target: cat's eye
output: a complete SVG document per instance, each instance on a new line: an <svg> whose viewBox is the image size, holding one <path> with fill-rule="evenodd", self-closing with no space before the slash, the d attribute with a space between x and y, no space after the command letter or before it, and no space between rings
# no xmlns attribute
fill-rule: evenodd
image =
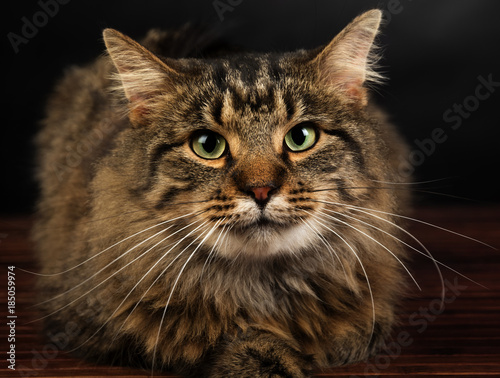
<svg viewBox="0 0 500 378"><path fill-rule="evenodd" d="M207 130L203 130L196 133L193 137L191 141L191 147L194 152L200 157L206 159L218 159L225 153L227 144L225 139L220 135L212 131Z"/></svg>
<svg viewBox="0 0 500 378"><path fill-rule="evenodd" d="M304 151L312 147L315 143L317 139L317 133L316 129L313 124L306 122L297 125L290 130L286 135L284 140L286 145L288 149L294 152L299 152Z"/></svg>

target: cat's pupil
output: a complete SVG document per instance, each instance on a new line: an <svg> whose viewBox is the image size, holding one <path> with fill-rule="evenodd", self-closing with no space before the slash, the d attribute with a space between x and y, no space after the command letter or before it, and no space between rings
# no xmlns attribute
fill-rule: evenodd
<svg viewBox="0 0 500 378"><path fill-rule="evenodd" d="M200 137L199 141L202 145L204 150L209 153L212 153L215 149L217 145L217 137L213 134L207 134L209 135L204 135Z"/></svg>
<svg viewBox="0 0 500 378"><path fill-rule="evenodd" d="M308 131L303 127L298 127L293 129L292 128L292 133L291 135L293 140L296 145L301 146L305 141L308 134Z"/></svg>

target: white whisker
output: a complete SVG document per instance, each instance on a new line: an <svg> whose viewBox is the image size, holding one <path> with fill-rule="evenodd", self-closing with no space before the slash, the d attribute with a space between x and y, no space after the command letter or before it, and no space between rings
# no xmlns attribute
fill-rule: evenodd
<svg viewBox="0 0 500 378"><path fill-rule="evenodd" d="M371 213L370 211L377 211L372 209L346 204L345 207L347 207L354 211L358 211L388 223L399 229L415 241L424 249L425 253L403 241L391 234L368 223L365 224L376 229L394 238L409 248L431 260L436 267L441 281L441 298L444 302L445 291L444 278L440 269L439 265L445 268L467 280L481 287L486 288L485 286L461 273L449 266L436 259L420 240L402 227L384 218ZM397 216L397 214L387 213L385 215L390 215ZM344 205L339 203L331 203L338 205ZM335 212L333 210L325 209L331 212ZM348 215L337 212L340 214L346 216ZM320 202L331 202L325 201L317 201ZM359 218L358 221L363 222ZM428 225L435 226L430 224Z"/></svg>
<svg viewBox="0 0 500 378"><path fill-rule="evenodd" d="M388 252L398 261L408 274L411 278L417 287L420 291L422 290L420 286L414 277L409 270L399 258L388 248L383 244L370 235L363 231L355 227L350 224L330 215L325 213L320 213L325 216L345 225L351 228L365 236L376 243Z"/></svg>
<svg viewBox="0 0 500 378"><path fill-rule="evenodd" d="M121 271L136 261L154 248L152 247L147 250L119 269L88 291L72 301L68 303L64 306L53 312L35 320L28 322L27 324L44 319L60 311L74 303L84 297L103 284L113 277ZM50 299L43 302L39 303L39 305L53 300L66 294L87 282L91 279L96 276L119 259L129 252L150 239L171 228L172 227L167 227L167 228L157 233L138 244L106 265L106 266L93 275L72 288ZM171 234L162 240L163 241L173 236L184 229L191 226L200 221L196 221Z"/></svg>
<svg viewBox="0 0 500 378"><path fill-rule="evenodd" d="M166 303L158 329L152 361L153 361L152 366L152 373L154 370L154 365L157 347L161 332L161 330L168 307L174 291L183 272L189 262L196 252L199 250L206 240L213 232L222 221L222 219L219 219L196 247L193 251L189 256L181 268L175 280ZM197 238L196 241L202 235Z"/></svg>
<svg viewBox="0 0 500 378"><path fill-rule="evenodd" d="M228 245L227 247L228 240L227 236L228 236L230 231L234 228L235 224L234 223L229 226L229 227L226 231L223 237L221 242L221 246L220 250L228 250Z"/></svg>
<svg viewBox="0 0 500 378"><path fill-rule="evenodd" d="M303 223L315 233L320 239L330 253L332 257L332 263L334 267L335 265L334 260L334 256L338 260L343 271L347 282L349 281L345 267L342 261L335 250L333 248L330 244L317 229L315 226L311 225L307 221L307 220L302 219Z"/></svg>
<svg viewBox="0 0 500 378"><path fill-rule="evenodd" d="M411 221L418 223L444 231L475 242L483 245L495 250L497 250L496 248L486 243L476 239L468 236L445 228L419 219L397 214L369 208L358 207L358 206L334 202L322 200L317 200L314 202L318 202L328 204L343 206L351 208L363 209L368 211L372 211L378 213L392 216Z"/></svg>
<svg viewBox="0 0 500 378"><path fill-rule="evenodd" d="M206 221L191 231L174 244L164 253L163 252L161 256L148 270L134 286L129 292L124 300L120 304L115 312L122 306L125 301L131 294L136 288L163 259L175 248L195 232L205 225L209 221ZM116 334L122 329L124 325L135 310L142 301L146 295L156 283L159 279L177 259L181 256L183 252L193 244L194 244L199 237L197 237L182 250L157 276L157 277L148 288L142 295L123 322L121 326L116 333Z"/></svg>
<svg viewBox="0 0 500 378"><path fill-rule="evenodd" d="M326 209L325 210L353 219L377 230L387 235L401 243L407 247L413 250L431 260L436 268L441 284L441 298L442 304L444 301L445 293L445 289L444 278L440 268L439 264L462 276L461 274L450 267L436 260L429 250L425 246L421 241L409 232L400 226L395 223L383 218L365 211L358 209L351 209L353 210L361 212L376 218L389 224L395 227L410 237L420 245L424 249L425 253L416 248L397 237L382 229L368 222L364 222L358 218L337 212L332 210Z"/></svg>
<svg viewBox="0 0 500 378"><path fill-rule="evenodd" d="M205 270L205 269L208 265L213 257L214 254L219 241L224 233L224 232L226 228L227 224L228 223L224 224L222 229L219 234L215 242L208 255L202 268L202 271L200 275L200 281L202 280ZM225 219L227 218L223 218L223 222Z"/></svg>
<svg viewBox="0 0 500 378"><path fill-rule="evenodd" d="M99 329L92 334L87 340L74 349L69 352L75 351L83 346L93 337L111 320L113 316L120 308L125 302L131 294L140 283L156 266L165 256L186 238L207 223L209 221L206 221L200 225L185 236L173 246L165 253L157 261L142 277L134 286L105 322L101 325ZM123 325L133 311L142 300L145 295L158 279L179 256L177 256L162 272L149 288L146 292L137 303L131 312L127 317L120 328L116 333L117 333L122 329ZM167 237L161 240L150 248L145 252L148 252L156 247L162 243L167 239L174 235L173 233ZM189 226L185 226L184 229ZM131 261L128 265L134 261ZM176 231L178 232L183 229ZM195 242L193 241L190 245ZM113 340L117 337L115 336ZM112 345L112 343L109 344Z"/></svg>
<svg viewBox="0 0 500 378"><path fill-rule="evenodd" d="M375 217L388 223L398 228L406 233L419 243L421 247L423 247L427 254L421 251L392 234L368 222L366 222L358 218L329 209L324 210L354 220L377 230L387 235L392 238L411 249L426 257L431 259L436 267L439 276L442 288L442 300L444 301L445 290L444 279L442 273L440 269L437 261L423 244L416 238L407 231L398 225L383 218L376 216ZM368 215L373 215L372 213Z"/></svg>
<svg viewBox="0 0 500 378"><path fill-rule="evenodd" d="M368 179L371 181L384 184L397 185L409 185L413 186L414 185L419 185L432 183L449 180L451 178L444 178L436 179L423 181L415 182L416 181L408 182L395 182L378 180L372 179Z"/></svg>
<svg viewBox="0 0 500 378"><path fill-rule="evenodd" d="M70 272L75 269L81 266L102 254L107 251L132 238L159 226L193 215L197 212L193 212L188 214L178 217L164 221L140 231L133 234L106 248L80 263L64 271L56 273L49 274L45 274L33 272L25 270L18 268L18 270L38 276L47 277L55 276L64 274Z"/></svg>
<svg viewBox="0 0 500 378"><path fill-rule="evenodd" d="M359 263L365 277L367 284L371 301L372 309L372 326L369 340L367 344L367 348L368 348L373 337L374 332L375 328L376 318L375 304L372 290L370 282L367 273L363 264L359 256L354 249L340 234L323 223L321 221L319 217L310 213L306 211L309 214L315 218L321 224L335 235L347 245L347 246L352 252Z"/></svg>
<svg viewBox="0 0 500 378"><path fill-rule="evenodd" d="M123 253L98 271L91 276L88 277L83 281L64 292L61 293L49 299L39 303L36 305L41 305L48 302L56 299L62 296L67 294L81 286L95 277L103 271L119 260L138 247L160 234L165 232L173 226L170 226L154 234Z"/></svg>

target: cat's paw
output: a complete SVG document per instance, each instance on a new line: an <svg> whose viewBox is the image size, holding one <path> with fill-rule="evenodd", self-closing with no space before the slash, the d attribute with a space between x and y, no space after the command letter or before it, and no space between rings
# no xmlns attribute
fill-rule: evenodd
<svg viewBox="0 0 500 378"><path fill-rule="evenodd" d="M247 332L244 336L227 343L226 347L215 362L210 375L211 378L234 377L247 378L268 377L279 378L277 377L300 378L309 377L312 367L312 357L303 355L298 351L292 348L284 342L269 334L256 332Z"/></svg>

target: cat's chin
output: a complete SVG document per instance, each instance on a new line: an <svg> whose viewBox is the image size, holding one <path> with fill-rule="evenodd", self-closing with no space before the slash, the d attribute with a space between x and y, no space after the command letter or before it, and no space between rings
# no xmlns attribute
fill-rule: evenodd
<svg viewBox="0 0 500 378"><path fill-rule="evenodd" d="M318 242L316 234L311 234L310 228L303 224L289 224L276 222L267 218L262 218L252 223L244 226L234 227L226 236L223 242L218 246L217 251L220 256L231 259L257 259L264 259L279 255L283 256L301 253L303 251L310 248Z"/></svg>
<svg viewBox="0 0 500 378"><path fill-rule="evenodd" d="M253 234L258 233L267 233L279 231L288 228L292 226L288 223L278 222L267 217L262 216L250 223L245 225L240 225L234 228L234 232L238 233L243 236L248 235L249 233Z"/></svg>

